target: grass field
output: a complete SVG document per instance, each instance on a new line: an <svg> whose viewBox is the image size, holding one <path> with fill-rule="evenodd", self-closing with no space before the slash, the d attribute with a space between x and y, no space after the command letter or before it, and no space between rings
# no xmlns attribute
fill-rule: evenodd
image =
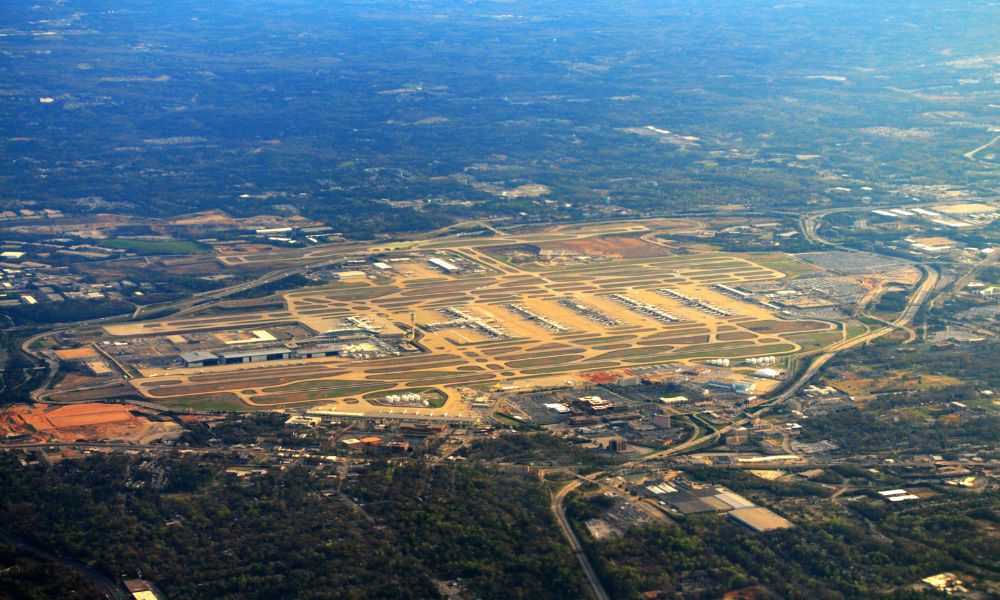
<svg viewBox="0 0 1000 600"><path fill-rule="evenodd" d="M117 238L96 241L94 244L110 248L122 249L134 252L141 255L178 255L201 254L207 253L208 249L201 245L194 242L181 240L144 240Z"/></svg>
<svg viewBox="0 0 1000 600"><path fill-rule="evenodd" d="M798 333L787 334L787 338L796 342L802 347L802 351L807 352L825 347L842 339L842 333L838 330L830 332Z"/></svg>
<svg viewBox="0 0 1000 600"><path fill-rule="evenodd" d="M851 338L856 337L865 333L869 330L865 325L858 323L847 325L846 337Z"/></svg>
<svg viewBox="0 0 1000 600"><path fill-rule="evenodd" d="M912 391L929 390L960 385L964 384L962 380L945 375L915 374L902 371L891 371L876 377L855 377L839 379L831 385L851 396L862 397L869 394L905 390Z"/></svg>
<svg viewBox="0 0 1000 600"><path fill-rule="evenodd" d="M159 402L174 409L188 409L196 411L232 411L263 410L247 405L234 395L230 394L220 394L218 395L209 395L171 398L171 399Z"/></svg>
<svg viewBox="0 0 1000 600"><path fill-rule="evenodd" d="M760 265L783 273L788 277L793 278L799 275L815 272L819 270L818 268L786 255L780 254L764 254L754 256L754 262Z"/></svg>

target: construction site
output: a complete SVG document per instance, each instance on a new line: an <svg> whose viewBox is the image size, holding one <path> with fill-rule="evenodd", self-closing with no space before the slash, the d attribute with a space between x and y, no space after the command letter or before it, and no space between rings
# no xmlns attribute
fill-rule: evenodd
<svg viewBox="0 0 1000 600"><path fill-rule="evenodd" d="M184 429L173 421L152 420L140 412L138 407L120 404L82 403L73 405L57 406L43 404L11 406L0 412L0 437L7 441L60 443L97 440L134 444L146 444L153 441L175 439L183 433Z"/></svg>

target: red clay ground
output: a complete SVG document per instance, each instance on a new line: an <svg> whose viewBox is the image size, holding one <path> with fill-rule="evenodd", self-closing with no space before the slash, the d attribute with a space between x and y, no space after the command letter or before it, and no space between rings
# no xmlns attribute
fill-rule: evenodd
<svg viewBox="0 0 1000 600"><path fill-rule="evenodd" d="M558 250L563 249L582 254L594 256L612 256L624 259L669 256L671 252L660 246L648 243L636 237L616 236L603 237L536 244L541 250Z"/></svg>

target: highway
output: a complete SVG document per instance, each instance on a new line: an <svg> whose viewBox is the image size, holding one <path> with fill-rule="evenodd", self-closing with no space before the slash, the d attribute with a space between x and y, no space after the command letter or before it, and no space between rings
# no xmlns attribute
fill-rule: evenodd
<svg viewBox="0 0 1000 600"><path fill-rule="evenodd" d="M566 495L580 486L585 480L577 479L570 482L561 488L551 498L551 509L562 531L574 554L580 563L594 596L599 600L609 600L609 596L605 590L602 583L596 574L584 550L582 545L573 531L565 513L565 508L563 504ZM598 476L594 474L588 479Z"/></svg>
<svg viewBox="0 0 1000 600"><path fill-rule="evenodd" d="M61 324L45 332L31 336L21 344L22 350L36 360L46 365L48 371L44 380L32 393L32 397L36 398L50 387L59 367L58 359L31 348L38 341L66 330L83 328L130 320L136 320L153 311L166 310L175 311L173 315L182 315L202 310L212 303L234 294L260 286L284 277L331 265L343 259L345 255L362 247L357 245L338 243L311 247L309 251L295 259L296 265L275 269L249 280L226 287L199 293L178 301L138 307L131 316L118 315L73 323ZM838 212L867 209L867 206L845 206L832 209L825 209L805 215L798 215L801 229L805 238L818 243L846 251L860 252L857 250L840 246L821 238L818 233L820 221L826 215ZM429 232L426 237L433 240L441 233L450 229L447 227L435 232ZM605 221L591 221L588 223L619 222L618 218ZM700 213L692 213L688 215L673 215L689 219ZM913 203L902 203L898 206L908 206ZM706 212L705 215L715 215L717 212ZM774 211L781 214L792 214L779 211Z"/></svg>
<svg viewBox="0 0 1000 600"><path fill-rule="evenodd" d="M20 548L42 560L59 564L80 574L90 581L101 592L103 597L112 600L129 600L132 596L126 592L123 587L118 585L100 573L84 564L71 559L60 557L4 532L0 530L0 540L12 546Z"/></svg>
<svg viewBox="0 0 1000 600"><path fill-rule="evenodd" d="M918 288L909 299L907 306L897 319L885 326L862 335L837 342L828 347L820 354L814 357L806 368L779 394L755 406L756 410L744 418L714 432L662 451L648 455L634 463L640 463L680 453L709 441L718 439L722 435L734 429L745 425L760 417L792 397L826 364L839 353L870 342L910 323L928 296L936 287L939 277L937 271L930 267L922 266L925 272L925 276Z"/></svg>
<svg viewBox="0 0 1000 600"><path fill-rule="evenodd" d="M990 253L979 263L972 268L969 272L962 276L953 283L948 291L941 294L934 298L930 305L933 308L941 306L952 296L962 290L980 274L985 269L996 263L1000 256L1000 250L995 250Z"/></svg>
<svg viewBox="0 0 1000 600"><path fill-rule="evenodd" d="M853 338L849 338L830 345L812 359L807 367L779 394L754 406L754 411L739 421L702 435L695 434L685 442L664 450L652 453L634 461L630 461L618 467L616 471L631 469L652 461L687 452L706 444L713 444L729 431L746 425L790 399L826 364L839 353L867 343L909 324L937 285L940 276L936 270L925 265L919 265L925 276L909 299L906 307L896 319L882 327ZM596 597L607 597L600 580L595 580L589 560L579 550L582 546L566 520L563 502L566 495L577 488L582 481L577 480L561 488L552 498L552 508L565 538L579 559ZM803 233L809 240L840 248L818 235L818 215L809 215L800 220ZM587 479L594 479L608 475L609 471L590 474ZM849 251L860 252L854 249L844 248Z"/></svg>
<svg viewBox="0 0 1000 600"><path fill-rule="evenodd" d="M838 354L867 343L909 324L938 283L939 275L934 269L921 265L924 272L924 278L909 299L907 305L898 318L882 327L853 338L834 343L811 358L806 366L782 392L753 406L743 418L724 427L706 433L696 430L688 440L671 448L650 454L620 466L616 470L630 468L713 444L729 431L747 424L793 397L825 365ZM298 265L272 271L248 281L224 288L199 294L177 302L136 309L133 318L139 318L148 311L173 309L182 314L203 308L208 304L226 297L270 282L282 277L300 273L339 261L342 256L322 256L300 256ZM580 563L594 596L600 600L609 598L566 517L564 503L565 497L581 485L582 480L576 480L564 486L551 496L551 508L563 534ZM75 329L123 320L121 316L58 326L54 329L27 339L22 345L23 350L38 360L45 362L49 368L46 380L36 392L36 398L43 398L58 368L58 360L30 348L36 341L66 329ZM861 252L826 241L819 233L821 219L827 214L857 209L860 207L841 207L800 216L800 225L804 237L816 243L846 251ZM131 446L115 444L50 444L8 444L5 448L49 447L62 445L86 448L111 448L131 450L150 450L149 446ZM994 253L979 265L980 269L991 264L999 253ZM614 471L606 471L590 474L586 480L593 480ZM198 449L204 452L219 452L219 449ZM966 276L971 279L978 270ZM163 450L178 450L164 446Z"/></svg>
<svg viewBox="0 0 1000 600"><path fill-rule="evenodd" d="M268 454L265 449L250 447L245 448L211 447L180 447L151 444L134 444L103 442L33 442L20 442L0 443L0 450L36 450L48 448L73 448L81 450L100 450L109 449L148 452L176 452L186 454L210 455L215 454Z"/></svg>
<svg viewBox="0 0 1000 600"><path fill-rule="evenodd" d="M704 435L697 435L678 445L623 464L615 470L621 471L637 467L649 462L686 452L706 444L713 444L723 435L734 429L747 425L795 395L822 367L839 353L876 339L909 323L938 282L938 272L931 268L922 266L925 272L923 280L908 302L907 306L897 319L886 326L854 338L847 339L829 346L823 353L816 356L810 363L783 392L755 406L755 411L738 421ZM579 487L581 480L575 480L562 488L552 496L551 508L567 541L577 556L594 593L599 598L608 598L589 561L582 550L582 545L568 523L563 502L567 494ZM608 475L609 470L588 475L587 481Z"/></svg>
<svg viewBox="0 0 1000 600"><path fill-rule="evenodd" d="M769 403L779 403L785 401L793 395L824 365L838 353L869 342L885 335L897 329L905 328L913 319L928 296L936 287L939 277L937 271L930 267L921 265L924 272L924 278L918 287L909 299L906 307L896 319L885 326L853 338L846 339L828 346L822 353L812 360L810 364L800 375L791 386Z"/></svg>

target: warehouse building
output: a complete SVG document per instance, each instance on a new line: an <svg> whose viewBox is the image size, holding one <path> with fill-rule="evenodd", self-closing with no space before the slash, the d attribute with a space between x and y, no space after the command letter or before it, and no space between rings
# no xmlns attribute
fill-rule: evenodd
<svg viewBox="0 0 1000 600"><path fill-rule="evenodd" d="M220 364L220 359L215 353L204 351L193 351L181 353L180 357L186 366L191 367L199 367L212 366Z"/></svg>
<svg viewBox="0 0 1000 600"><path fill-rule="evenodd" d="M438 258L430 258L428 262L437 267L446 273L456 273L462 269L450 261Z"/></svg>
<svg viewBox="0 0 1000 600"><path fill-rule="evenodd" d="M341 344L324 344L316 346L298 349L295 355L299 358L303 358L307 359L329 357L337 356L341 354L342 348Z"/></svg>
<svg viewBox="0 0 1000 600"><path fill-rule="evenodd" d="M279 360L291 359L292 353L288 348L282 347L272 347L266 348L243 350L220 353L220 357L222 364L233 364Z"/></svg>
<svg viewBox="0 0 1000 600"><path fill-rule="evenodd" d="M719 381L714 380L707 383L707 387L744 395L751 395L755 393L756 389L756 383L752 382L745 383L743 382Z"/></svg>
<svg viewBox="0 0 1000 600"><path fill-rule="evenodd" d="M653 494L656 499L665 501L681 514L694 514L706 512L723 512L755 506L749 500L721 486L712 486L696 488L680 483L672 485L665 483L660 483L653 486L645 486L645 492ZM640 488L636 493L645 493Z"/></svg>
<svg viewBox="0 0 1000 600"><path fill-rule="evenodd" d="M752 506L753 507L737 508L729 512L727 516L736 522L745 526L757 532L763 532L781 529L789 529L794 527L793 523L770 510L762 507Z"/></svg>
<svg viewBox="0 0 1000 600"><path fill-rule="evenodd" d="M234 364L280 360L292 358L292 351L285 347L272 347L270 348L251 349L218 353L203 351L184 352L179 356L187 367L202 367L229 364Z"/></svg>

